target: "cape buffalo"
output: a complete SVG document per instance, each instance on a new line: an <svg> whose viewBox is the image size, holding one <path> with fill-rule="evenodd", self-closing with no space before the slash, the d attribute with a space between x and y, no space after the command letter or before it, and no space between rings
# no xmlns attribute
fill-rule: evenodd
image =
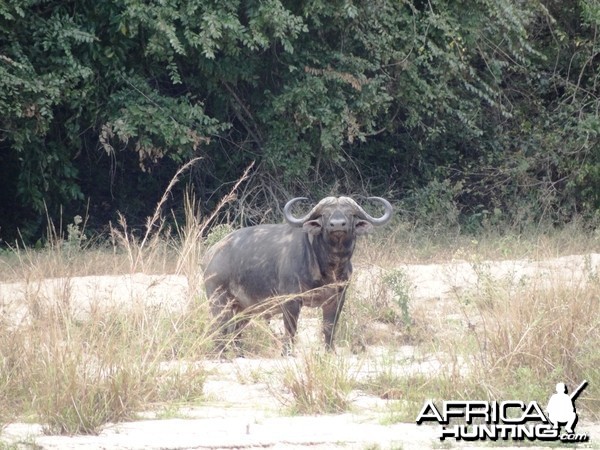
<svg viewBox="0 0 600 450"><path fill-rule="evenodd" d="M284 207L285 224L268 224L242 228L228 235L208 251L203 262L206 294L210 301L212 314L217 318L221 332L237 341L239 334L251 316L262 312L269 317L274 313L282 313L287 337L283 351L288 354L293 344L301 306L321 307L323 315L323 330L326 348L332 349L335 329L344 302L346 286L352 271L351 259L355 246L356 236L368 233L373 227L386 224L392 217L392 205L386 200L379 197L368 198L383 205L385 213L379 218L372 217L350 197L325 197L304 217L299 218L292 216L291 209L296 203L308 199L300 197L291 199Z"/></svg>

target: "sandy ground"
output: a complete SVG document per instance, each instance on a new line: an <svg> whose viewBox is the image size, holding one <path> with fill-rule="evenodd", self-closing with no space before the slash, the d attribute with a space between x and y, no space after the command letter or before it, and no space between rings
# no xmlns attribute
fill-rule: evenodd
<svg viewBox="0 0 600 450"><path fill-rule="evenodd" d="M425 448L488 448L485 443L439 442L437 428L413 423L387 424L390 412L388 401L355 391L350 412L334 415L304 416L289 416L270 392L276 387L267 385L263 378L253 375L276 370L288 361L283 358L261 359L239 358L231 361L208 361L209 375L204 391L206 400L199 406L177 408L174 414L166 415L158 411L142 412L143 420L108 425L97 436L46 436L38 424L13 423L7 426L0 436L0 442L17 444L20 448L56 449L230 449L263 448L283 449L304 448L349 448L353 449L380 448L420 449ZM546 283L550 280L579 283L600 272L600 253L582 256L571 256L539 261L509 261L472 263L464 261L455 261L443 264L407 265L400 267L410 280L412 305L427 305L442 310L444 315L454 313L448 309L448 300L458 293L469 290L475 292L487 280ZM187 280L181 276L154 276L136 274L128 276L110 276L44 280L38 283L9 283L0 285L0 314L19 320L26 313L22 305L32 286L50 299L58 290L69 289L73 305L83 316L94 302L121 304L141 302L183 309L188 293ZM384 271L376 266L358 266L353 283L365 292L375 288ZM576 431L588 433L592 439L583 447L600 448L600 425L581 417ZM316 334L317 320L300 318L300 342L311 340ZM412 360L420 372L436 371L436 361L424 359ZM398 348L398 360L406 360L413 350L409 345ZM357 361L356 356L348 354L351 363L359 364L364 376L370 367ZM379 349L369 347L366 354L375 355ZM556 448L557 443L550 443L547 448Z"/></svg>

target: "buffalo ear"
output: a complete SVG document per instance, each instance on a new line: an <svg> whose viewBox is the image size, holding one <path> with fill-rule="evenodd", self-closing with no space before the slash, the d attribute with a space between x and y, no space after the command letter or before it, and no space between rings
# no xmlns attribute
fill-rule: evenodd
<svg viewBox="0 0 600 450"><path fill-rule="evenodd" d="M369 221L363 220L357 220L356 224L355 225L355 231L357 235L367 234L368 233L372 230L373 226Z"/></svg>
<svg viewBox="0 0 600 450"><path fill-rule="evenodd" d="M315 235L319 234L322 230L322 226L319 220L310 220L303 223L303 231L310 234Z"/></svg>

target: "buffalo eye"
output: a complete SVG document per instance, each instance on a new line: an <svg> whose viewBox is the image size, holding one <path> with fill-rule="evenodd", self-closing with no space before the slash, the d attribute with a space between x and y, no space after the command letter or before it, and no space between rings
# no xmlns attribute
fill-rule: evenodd
<svg viewBox="0 0 600 450"><path fill-rule="evenodd" d="M315 235L320 233L322 228L321 222L318 220L308 220L310 221L306 221L303 225L303 228L304 232Z"/></svg>
<svg viewBox="0 0 600 450"><path fill-rule="evenodd" d="M357 220L355 226L355 231L357 235L365 234L370 232L372 230L373 226L369 221L363 220Z"/></svg>

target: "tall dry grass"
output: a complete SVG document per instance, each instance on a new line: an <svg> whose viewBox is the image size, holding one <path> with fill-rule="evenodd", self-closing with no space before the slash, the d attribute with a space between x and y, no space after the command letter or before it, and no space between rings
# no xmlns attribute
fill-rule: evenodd
<svg viewBox="0 0 600 450"><path fill-rule="evenodd" d="M430 339L417 346L421 359L434 362L419 370L419 358L407 362L405 372L393 366L397 361L391 363L382 360L381 367L361 386L366 391L397 398L391 409L394 421L412 421L425 399L444 400L506 400L537 401L544 408L557 383L562 381L572 390L586 379L589 385L577 399L577 409L587 421L600 419L600 283L596 269L587 268L582 277L564 278L549 276L515 281L490 277L484 280L484 288L460 294L455 300L455 312L462 311L463 319L436 317L434 323L443 328L430 333Z"/></svg>
<svg viewBox="0 0 600 450"><path fill-rule="evenodd" d="M362 271L370 275L366 280L359 276L360 284L351 286L341 323L341 339L359 352L370 348L383 348L396 355L402 345L411 344L418 356L404 361L393 358L381 360L371 375L358 384L361 390L389 399L396 399L391 408L393 421L413 421L425 399L446 400L459 399L536 400L544 407L557 382L564 382L571 389L588 379L589 385L577 399L577 407L586 420L600 420L600 270L587 258L583 273L565 277L565 271L548 267L545 274L514 279L511 274L501 279L487 271L494 265L483 261L514 259L537 260L572 254L587 254L600 251L600 234L576 224L544 233L500 234L487 233L476 238L462 235L427 238L427 230L407 230L403 235L401 225L389 234L380 233L359 244L355 261ZM471 289L458 289L447 299L441 291L438 299L416 304L410 299L410 288L397 271L405 263L458 260L471 261L480 282Z"/></svg>
<svg viewBox="0 0 600 450"><path fill-rule="evenodd" d="M181 174L198 160L193 160L181 168L170 183L153 216L147 221L145 234L139 240L129 231L124 216L111 230L112 251L108 256L85 248L83 222L76 220L63 235L49 222L46 248L41 250L16 247L9 257L8 278L20 280L20 298L0 297L0 306L10 313L0 315L0 426L26 416L43 424L46 433L97 433L105 423L130 419L150 404L201 399L206 373L201 362L212 349L214 325L201 290L199 258L203 234L216 213L203 219L196 215L192 196L186 198L186 221L178 230L179 238L177 242L165 237L162 207ZM132 291L127 298L108 304L98 301L91 291L86 305L77 305L73 277L81 273L81 263L86 265L86 275L96 272L132 274L138 272L174 272L184 275L189 283L186 297L176 309L166 304L149 304ZM243 177L217 207L222 207L234 198L234 191L244 179ZM51 277L53 289L43 288ZM117 267L109 266L116 260Z"/></svg>
<svg viewBox="0 0 600 450"><path fill-rule="evenodd" d="M550 258L562 255L583 254L591 252L600 252L600 228L591 228L588 224L576 219L561 226L555 226L551 224L532 224L528 227L508 226L484 228L478 233L462 233L449 230L445 232L436 231L409 220L402 211L398 211L391 224L359 240L354 261L386 267L396 266L400 263L435 263L459 259L477 258L481 260L536 259Z"/></svg>
<svg viewBox="0 0 600 450"><path fill-rule="evenodd" d="M600 308L600 282L597 272L589 270L582 279L566 279L546 277L532 282L507 288L499 285L497 289L487 290L476 302L475 306L479 320L473 320L478 324L473 332L477 345L477 351L472 362L474 371L491 397L534 395L545 401L557 382L563 382L572 387L579 385L583 380L588 380L589 386L578 399L578 405L593 413L595 419L600 418Z"/></svg>
<svg viewBox="0 0 600 450"><path fill-rule="evenodd" d="M197 360L208 344L210 329L208 315L199 305L175 311L167 307L149 307L137 299L132 299L130 308L112 305L92 304L85 316L74 313L68 279L64 279L65 289L57 291L49 298L38 297L33 291L26 299L27 312L19 323L3 323L0 329L0 395L4 400L3 405L4 421L29 414L42 424L48 433L97 433L103 424L132 418L147 403L177 400L184 392L186 398L201 398L205 373L202 366L184 363ZM175 356L184 362L183 366L168 367L163 364Z"/></svg>

